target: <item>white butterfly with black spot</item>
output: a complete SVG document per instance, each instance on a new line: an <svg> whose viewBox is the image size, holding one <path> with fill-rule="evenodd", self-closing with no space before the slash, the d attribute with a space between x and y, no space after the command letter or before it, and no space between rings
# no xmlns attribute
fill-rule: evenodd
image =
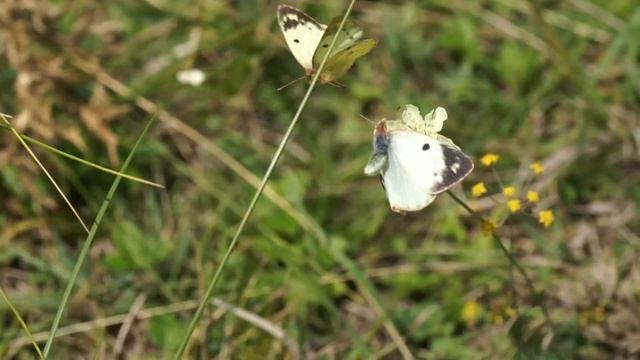
<svg viewBox="0 0 640 360"><path fill-rule="evenodd" d="M446 144L433 137L408 129L387 130L387 120L381 120L376 126L373 143L374 151L364 170L365 174L371 176L380 175L392 211L402 213L421 210L433 202L437 194L445 191L465 178L472 170L474 166L472 161L469 157L453 144Z"/></svg>

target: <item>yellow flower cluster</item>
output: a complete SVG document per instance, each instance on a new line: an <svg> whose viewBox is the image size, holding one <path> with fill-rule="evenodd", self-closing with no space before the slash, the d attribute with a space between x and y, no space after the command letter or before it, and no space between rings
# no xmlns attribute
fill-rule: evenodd
<svg viewBox="0 0 640 360"><path fill-rule="evenodd" d="M506 199L505 205L511 213L516 213L522 211L525 206L538 203L540 202L540 195L537 191L531 190L527 190L525 195L522 199L518 198L518 191L516 187L512 185L507 185L502 187L502 193ZM555 220L553 210L543 210L538 213L538 221L547 229ZM471 187L471 195L474 197L482 197L488 193L487 187L484 182L478 182ZM485 166L490 167L496 164L500 160L500 155L493 153L488 153L481 157L480 162ZM537 161L530 164L529 167L534 174L538 175L544 172L544 166ZM494 232L497 227L494 222L490 223L486 221L483 225L483 232L488 233ZM502 183L498 176L498 183Z"/></svg>

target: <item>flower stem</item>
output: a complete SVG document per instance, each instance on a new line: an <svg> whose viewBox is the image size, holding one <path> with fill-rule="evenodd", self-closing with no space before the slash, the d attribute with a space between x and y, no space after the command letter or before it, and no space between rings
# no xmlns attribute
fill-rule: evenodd
<svg viewBox="0 0 640 360"><path fill-rule="evenodd" d="M495 242L497 243L504 254L508 259L511 265L515 267L525 280L527 286L533 295L536 303L541 308L547 324L552 330L553 327L548 310L540 298L539 294L536 290L532 280L528 275L526 271L504 244L500 236L492 229L491 231L491 235ZM486 221L482 216L472 209L461 199L448 189L447 193L451 197L468 212L474 217L483 223Z"/></svg>

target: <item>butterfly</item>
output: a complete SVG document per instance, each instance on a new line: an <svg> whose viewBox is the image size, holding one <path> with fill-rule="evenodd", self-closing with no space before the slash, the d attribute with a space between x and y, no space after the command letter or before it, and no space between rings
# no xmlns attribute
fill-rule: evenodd
<svg viewBox="0 0 640 360"><path fill-rule="evenodd" d="M298 9L287 5L279 5L277 9L278 22L290 50L297 61L305 70L307 77L311 77L315 74L327 51L340 25L341 17L334 18L328 26L320 23L310 16ZM336 79L343 75L350 69L357 59L365 55L373 49L378 42L374 39L367 39L361 40L364 31L353 21L347 20L330 54L319 78L320 83L335 83Z"/></svg>
<svg viewBox="0 0 640 360"><path fill-rule="evenodd" d="M374 129L373 152L363 172L369 176L380 175L392 211L402 213L421 210L432 203L436 195L448 189L466 177L473 169L474 165L471 159L449 139L437 133L442 129L442 124L447 117L446 110L440 107L427 114L423 120L415 106L407 105L403 115L403 120L380 120Z"/></svg>

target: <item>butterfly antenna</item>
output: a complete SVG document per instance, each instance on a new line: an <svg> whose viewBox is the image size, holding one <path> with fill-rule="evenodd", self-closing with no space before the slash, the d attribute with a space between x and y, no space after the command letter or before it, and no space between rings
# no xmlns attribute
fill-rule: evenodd
<svg viewBox="0 0 640 360"><path fill-rule="evenodd" d="M300 80L305 78L307 76L304 76L300 77L291 81L288 83L278 88L277 87L277 91L280 91L289 86Z"/></svg>
<svg viewBox="0 0 640 360"><path fill-rule="evenodd" d="M343 88L347 87L343 84L334 80L334 81L329 82L329 84L335 87L339 88Z"/></svg>
<svg viewBox="0 0 640 360"><path fill-rule="evenodd" d="M365 116L366 115L360 114L360 118L361 117L365 120L374 125L375 125L375 122Z"/></svg>

